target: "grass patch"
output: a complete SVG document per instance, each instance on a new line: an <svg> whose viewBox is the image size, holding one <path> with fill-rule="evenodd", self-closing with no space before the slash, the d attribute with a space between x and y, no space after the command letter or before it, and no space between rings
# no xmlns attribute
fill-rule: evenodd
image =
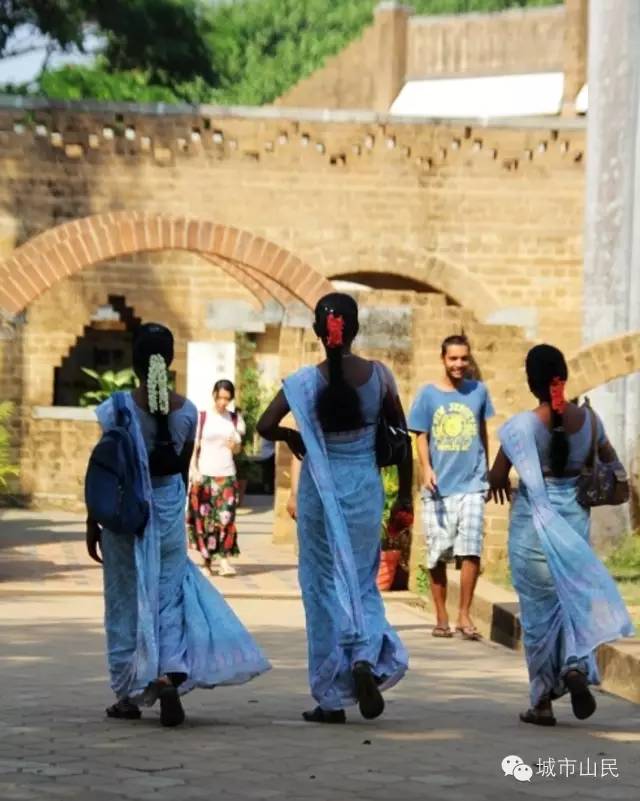
<svg viewBox="0 0 640 801"><path fill-rule="evenodd" d="M419 596L428 595L430 586L430 577L428 569L425 565L419 565L417 570L416 581L416 591Z"/></svg>
<svg viewBox="0 0 640 801"><path fill-rule="evenodd" d="M635 533L626 536L606 557L604 561L617 583L621 594L629 609L635 627L640 629L640 536Z"/></svg>

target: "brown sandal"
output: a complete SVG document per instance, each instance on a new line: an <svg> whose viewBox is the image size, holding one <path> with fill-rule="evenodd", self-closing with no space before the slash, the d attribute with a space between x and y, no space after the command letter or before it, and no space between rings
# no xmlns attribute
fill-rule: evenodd
<svg viewBox="0 0 640 801"><path fill-rule="evenodd" d="M455 631L461 634L463 639L475 641L481 639L481 635L474 626L457 626Z"/></svg>
<svg viewBox="0 0 640 801"><path fill-rule="evenodd" d="M453 637L453 633L449 627L441 625L435 625L432 630L432 637L451 638Z"/></svg>

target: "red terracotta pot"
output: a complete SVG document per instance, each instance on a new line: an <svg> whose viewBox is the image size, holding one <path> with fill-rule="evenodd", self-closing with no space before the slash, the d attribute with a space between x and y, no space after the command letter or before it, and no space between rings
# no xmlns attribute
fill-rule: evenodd
<svg viewBox="0 0 640 801"><path fill-rule="evenodd" d="M377 579L377 585L379 590L386 591L390 589L393 583L400 560L401 554L401 550L387 550L381 552L380 564Z"/></svg>

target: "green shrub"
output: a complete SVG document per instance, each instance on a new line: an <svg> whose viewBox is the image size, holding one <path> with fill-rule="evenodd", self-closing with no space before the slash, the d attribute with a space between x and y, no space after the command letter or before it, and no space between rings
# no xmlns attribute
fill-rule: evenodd
<svg viewBox="0 0 640 801"><path fill-rule="evenodd" d="M9 433L6 426L14 410L13 403L6 401L0 402L0 489L6 489L8 486L8 477L15 477L19 475L18 467L10 463L10 440Z"/></svg>

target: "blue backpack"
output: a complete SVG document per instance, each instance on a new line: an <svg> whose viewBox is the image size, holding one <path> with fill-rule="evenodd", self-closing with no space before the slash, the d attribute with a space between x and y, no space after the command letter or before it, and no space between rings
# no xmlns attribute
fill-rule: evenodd
<svg viewBox="0 0 640 801"><path fill-rule="evenodd" d="M142 472L139 464L134 437L130 430L131 414L124 401L123 393L115 392L113 398L116 427L104 433L91 454L85 478L85 500L89 516L111 532L126 535L143 535L149 516L149 506L144 497Z"/></svg>

